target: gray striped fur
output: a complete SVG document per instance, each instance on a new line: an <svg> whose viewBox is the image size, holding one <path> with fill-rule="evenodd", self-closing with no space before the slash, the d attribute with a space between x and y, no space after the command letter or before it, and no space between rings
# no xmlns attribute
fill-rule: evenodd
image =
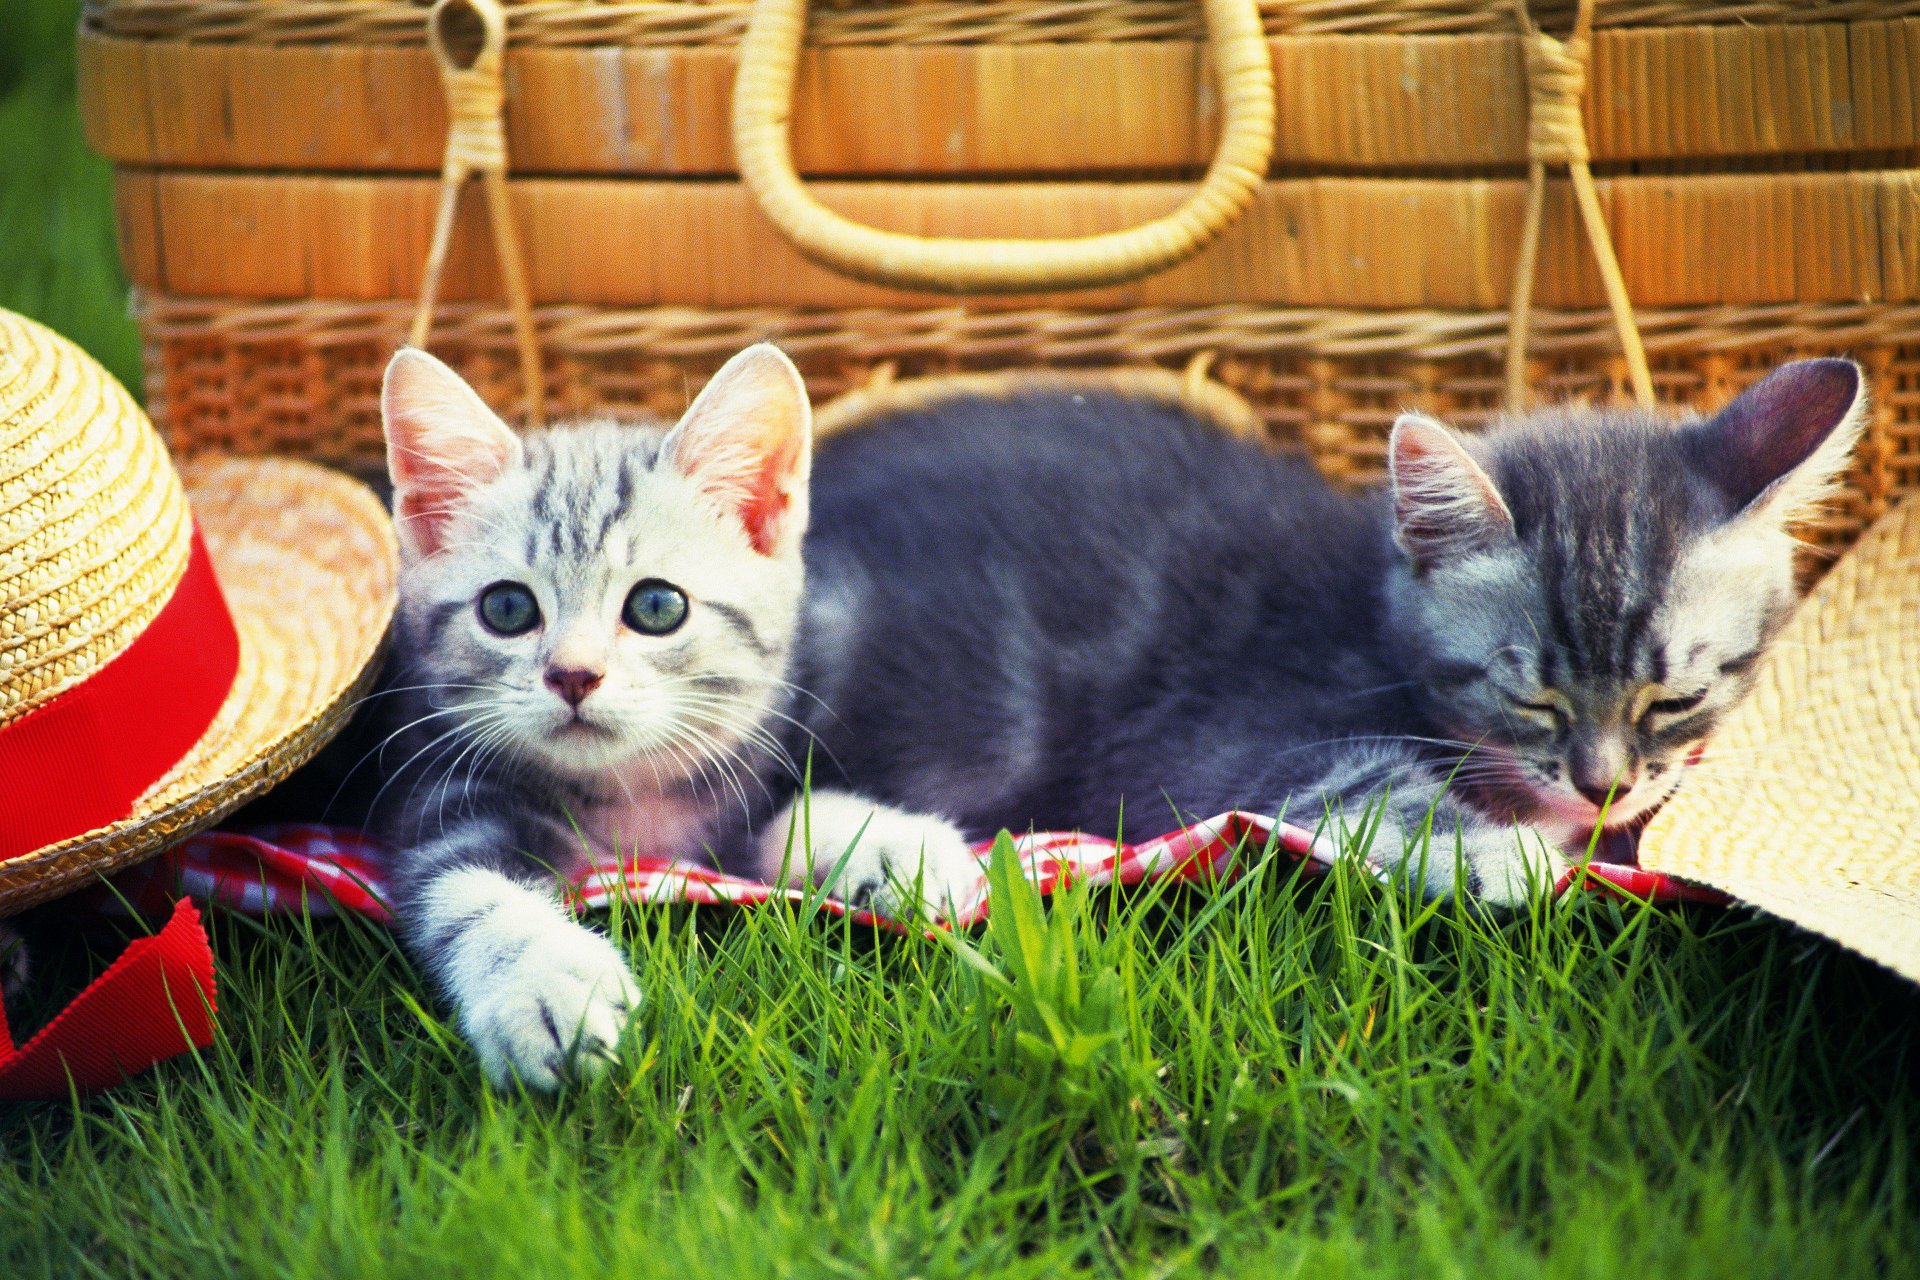
<svg viewBox="0 0 1920 1280"><path fill-rule="evenodd" d="M1229 438L1173 408L1096 394L963 397L892 414L822 445L813 487L807 598L797 672L821 704L793 708L831 754L836 780L896 805L951 814L970 836L1035 827L1147 834L1236 807L1353 829L1379 822L1372 855L1388 866L1418 858L1428 892L1448 893L1458 868L1483 897L1510 903L1559 875L1605 813L1608 830L1627 829L1673 792L1687 754L1748 691L1753 665L1795 602L1789 517L1817 501L1847 457L1865 409L1858 369L1844 361L1807 361L1781 369L1708 421L1568 408L1520 416L1469 442L1414 414L1395 427L1393 486L1368 494L1335 493L1305 464Z"/></svg>
<svg viewBox="0 0 1920 1280"><path fill-rule="evenodd" d="M449 1000L491 1080L549 1087L604 1057L640 995L623 956L560 909L556 888L590 859L638 856L703 860L714 847L743 842L751 816L769 812L787 762L767 725L780 702L802 585L808 421L804 392L790 364L770 348L754 348L726 366L676 428L592 422L513 436L452 372L419 352L403 352L390 367L384 404L403 557L396 639L381 708L376 825L395 856L396 922L414 958ZM668 582L688 599L684 623L665 635L639 632L622 618L627 593L647 579ZM477 604L491 585L519 583L538 601L539 625L516 636L486 626ZM749 501L771 483L784 498L763 521ZM594 680L577 703L562 695L569 672Z"/></svg>

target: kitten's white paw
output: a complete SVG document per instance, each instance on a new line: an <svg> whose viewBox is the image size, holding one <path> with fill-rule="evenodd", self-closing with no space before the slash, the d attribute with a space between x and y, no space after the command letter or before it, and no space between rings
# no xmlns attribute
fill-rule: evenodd
<svg viewBox="0 0 1920 1280"><path fill-rule="evenodd" d="M950 917L966 905L980 886L981 863L960 831L942 819L890 813L883 822L878 816L848 857L835 894L890 918L905 919L920 915Z"/></svg>
<svg viewBox="0 0 1920 1280"><path fill-rule="evenodd" d="M784 869L789 883L822 883L832 896L896 920L921 915L948 917L967 905L978 889L983 866L959 828L943 818L906 812L842 793L816 792L804 808L797 802L770 826L762 845L763 873L773 879Z"/></svg>
<svg viewBox="0 0 1920 1280"><path fill-rule="evenodd" d="M1492 907L1511 909L1548 895L1574 861L1552 840L1536 828L1476 822L1453 834L1434 829L1429 843L1403 840L1397 826L1383 822L1368 860L1382 869L1406 864L1410 873L1422 875L1424 892L1429 901L1453 897L1460 874L1465 875L1464 896Z"/></svg>
<svg viewBox="0 0 1920 1280"><path fill-rule="evenodd" d="M494 1086L506 1089L516 1078L532 1089L552 1091L566 1081L597 1073L610 1059L640 994L624 958L608 939L575 924L565 935L556 931L522 957L500 981L461 1000L461 1024L478 1055L485 1074Z"/></svg>
<svg viewBox="0 0 1920 1280"><path fill-rule="evenodd" d="M608 938L575 922L549 897L490 872L473 870L449 875L434 892L431 905L438 910L464 910L465 922L449 944L444 973L461 1029L475 1049L486 1077L496 1087L509 1088L516 1079L532 1090L548 1091L598 1072L610 1059L641 994L625 958Z"/></svg>
<svg viewBox="0 0 1920 1280"><path fill-rule="evenodd" d="M1535 899L1550 896L1556 883L1573 862L1549 837L1531 826L1477 826L1462 835L1459 846L1468 878L1467 888L1477 901L1499 908L1518 908ZM1435 852L1443 855L1449 877L1453 874L1454 841L1434 839Z"/></svg>

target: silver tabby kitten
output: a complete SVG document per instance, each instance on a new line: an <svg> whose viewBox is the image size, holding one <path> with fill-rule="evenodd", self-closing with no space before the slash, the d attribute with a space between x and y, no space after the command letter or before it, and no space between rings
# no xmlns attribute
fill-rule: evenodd
<svg viewBox="0 0 1920 1280"><path fill-rule="evenodd" d="M875 864L906 873L880 888L880 907L903 912L923 856L933 882L964 881L975 862L954 826L819 790L805 816L799 850L787 848L793 814L749 814L763 782L789 767L768 726L785 698L785 676L803 585L801 544L808 517L810 410L800 377L782 353L765 344L740 353L719 372L672 430L600 422L515 436L450 369L424 353L403 349L388 368L382 401L403 562L392 698L399 727L381 757L405 763L386 779L378 827L397 855L398 923L411 952L445 994L491 1081L549 1088L605 1059L641 995L627 963L608 938L576 922L560 904L556 884L591 858L633 855L690 859L759 837L746 860L833 867L859 836L845 874L872 880Z"/></svg>
<svg viewBox="0 0 1920 1280"><path fill-rule="evenodd" d="M795 705L843 783L882 801L949 814L969 834L1035 827L1147 833L1235 808L1354 830L1379 822L1368 856L1383 866L1407 865L1427 892L1512 904L1553 883L1585 849L1597 824L1622 833L1673 793L1690 754L1750 686L1754 664L1795 603L1793 521L1821 499L1847 460L1866 408L1860 370L1842 359L1785 365L1708 420L1572 408L1526 414L1472 439L1420 415L1403 415L1391 433L1389 485L1360 494L1334 491L1308 464L1232 438L1176 408L1102 393L964 396L896 411L821 445L807 548L809 580L794 678L821 701Z"/></svg>

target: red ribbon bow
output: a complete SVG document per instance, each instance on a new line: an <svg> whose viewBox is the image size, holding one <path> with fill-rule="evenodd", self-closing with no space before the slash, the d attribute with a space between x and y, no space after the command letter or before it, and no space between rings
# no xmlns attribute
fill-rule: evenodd
<svg viewBox="0 0 1920 1280"><path fill-rule="evenodd" d="M172 1056L211 1044L215 1006L213 956L196 906L183 898L159 933L133 941L116 961L24 1046L16 1047L0 1008L0 1098L19 1100L54 1099L95 1092L114 1085Z"/></svg>

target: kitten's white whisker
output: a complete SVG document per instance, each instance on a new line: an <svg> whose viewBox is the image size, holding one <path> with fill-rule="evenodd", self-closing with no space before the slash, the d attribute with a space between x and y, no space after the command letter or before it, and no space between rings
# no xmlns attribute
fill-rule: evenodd
<svg viewBox="0 0 1920 1280"><path fill-rule="evenodd" d="M731 790L739 801L743 812L750 812L750 802L740 781L734 765L742 764L733 753L711 736L694 725L683 722L674 726L697 744L704 758L711 761L729 782ZM766 792L765 784L755 777L754 781ZM770 801L772 793L767 792Z"/></svg>
<svg viewBox="0 0 1920 1280"><path fill-rule="evenodd" d="M396 515L395 520L402 523L418 520L446 517L455 517L470 520L501 533L508 532L501 525L472 509L470 505L464 506L443 506L425 509L404 516Z"/></svg>
<svg viewBox="0 0 1920 1280"><path fill-rule="evenodd" d="M787 691L808 699L815 703L827 714L837 720L841 719L827 703L812 691L800 685L780 677L764 674L749 673L730 676L725 678L748 681ZM703 677L695 676L696 681L710 682L719 677Z"/></svg>
<svg viewBox="0 0 1920 1280"><path fill-rule="evenodd" d="M362 754L344 773L333 794L327 802L326 810L330 811L332 807L346 790L348 784L359 770L369 762L383 756L387 747L393 740L409 730L429 721L458 713L466 708L454 707L435 711L417 718L390 733L377 744ZM375 797L375 805L384 791L384 785Z"/></svg>
<svg viewBox="0 0 1920 1280"><path fill-rule="evenodd" d="M376 807L391 784L406 776L412 765L431 750L435 753L421 767L402 803L403 810L412 810L421 786L430 782L436 785L443 783L443 777L435 773L435 766L449 751L456 750L461 744L457 736L466 730L466 726L458 726L439 735L417 751L393 774L376 795L374 802ZM422 815L416 814L414 839L418 840L418 829ZM456 739L451 745L439 747L449 739Z"/></svg>
<svg viewBox="0 0 1920 1280"><path fill-rule="evenodd" d="M434 777L434 789L440 793L440 804L444 806L445 794L452 784L461 760L494 729L493 716L482 716L463 724L457 731L465 736L441 751L422 773L432 773ZM444 765L440 763L450 751L454 759Z"/></svg>
<svg viewBox="0 0 1920 1280"><path fill-rule="evenodd" d="M387 779L373 797L372 804L376 808L390 786L404 776L413 763L439 743L461 732L464 726L457 725L432 738L389 773ZM422 720L436 717L422 717ZM422 723L418 719L414 724Z"/></svg>
<svg viewBox="0 0 1920 1280"><path fill-rule="evenodd" d="M417 751L395 771L387 784L383 785L380 795L384 795L386 787L406 774L422 756L451 737L457 741L441 748L420 767L419 774L409 789L405 805L412 806L421 786L429 782L444 786L450 781L449 775L438 768L449 752L462 748L458 736L464 733L476 734L496 721L507 719L508 706L500 701L481 703L466 709L473 713L470 719L439 735Z"/></svg>
<svg viewBox="0 0 1920 1280"><path fill-rule="evenodd" d="M377 689L358 698L348 705L348 712L355 710L361 706L379 699L403 693L445 689L488 690L493 687L489 685L442 682L427 683Z"/></svg>
<svg viewBox="0 0 1920 1280"><path fill-rule="evenodd" d="M476 775L481 775L490 767L493 760L511 745L514 734L510 725L502 724L492 729L485 745L469 767L469 776L465 785L466 811L468 815L474 814L474 780Z"/></svg>
<svg viewBox="0 0 1920 1280"><path fill-rule="evenodd" d="M686 708L695 723L730 733L742 743L756 747L791 774L797 774L799 767L776 737L762 725L748 717L727 715L725 707L705 708L695 706Z"/></svg>
<svg viewBox="0 0 1920 1280"><path fill-rule="evenodd" d="M710 736L695 729L695 733L705 744L704 750L715 765L729 780L731 790L739 801L743 814L751 811L750 801L740 780L739 771L745 767L734 752ZM771 793L749 768L746 772L772 801Z"/></svg>
<svg viewBox="0 0 1920 1280"><path fill-rule="evenodd" d="M1347 691L1335 696L1346 699L1363 697L1404 688L1415 687L1423 682L1414 678L1355 690Z"/></svg>
<svg viewBox="0 0 1920 1280"><path fill-rule="evenodd" d="M1338 746L1396 743L1414 743L1445 747L1497 758L1513 758L1510 751L1491 742L1484 741L1476 743L1459 740L1404 734L1363 735L1354 734L1323 739L1296 745L1270 754L1269 759L1282 759L1307 751Z"/></svg>
<svg viewBox="0 0 1920 1280"><path fill-rule="evenodd" d="M810 737L816 737L804 724L773 708L741 697L696 689L692 691L679 690L673 694L676 704L690 710L731 713L729 723L757 728L772 738L771 730L764 724L767 719L772 718L791 724Z"/></svg>
<svg viewBox="0 0 1920 1280"><path fill-rule="evenodd" d="M700 782L707 787L710 804L719 805L719 790L708 772L707 766L709 762L693 745L677 738L667 747L679 758L688 761L697 772Z"/></svg>
<svg viewBox="0 0 1920 1280"><path fill-rule="evenodd" d="M504 731L500 723L490 722L477 728L473 738L443 770L438 811L441 836L445 836L445 806L448 790L455 774L459 772L462 761L471 757L477 766L480 753L495 735ZM475 769L470 766L466 776L461 782L462 798L471 798Z"/></svg>

